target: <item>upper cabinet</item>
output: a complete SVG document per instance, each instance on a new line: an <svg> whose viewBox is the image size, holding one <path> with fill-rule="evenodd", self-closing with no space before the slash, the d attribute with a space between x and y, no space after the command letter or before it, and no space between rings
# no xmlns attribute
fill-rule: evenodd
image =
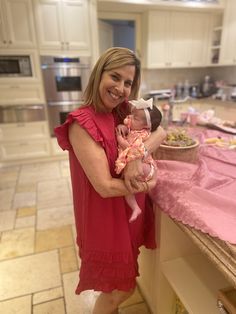
<svg viewBox="0 0 236 314"><path fill-rule="evenodd" d="M15 48L35 48L36 46L35 33L34 26L32 5L30 0L2 0L0 3L0 48L4 48L8 49Z"/></svg>
<svg viewBox="0 0 236 314"><path fill-rule="evenodd" d="M144 38L146 38L146 45L147 49L145 54L146 68L172 67L197 67L206 65L207 60L209 33L209 14L205 13L199 13L172 11L153 11L145 14L144 19L145 30Z"/></svg>
<svg viewBox="0 0 236 314"><path fill-rule="evenodd" d="M222 45L220 57L220 63L226 65L235 65L236 63L236 17L235 19L236 13L236 1L234 0L228 0L226 4L226 6L223 25L222 36Z"/></svg>
<svg viewBox="0 0 236 314"><path fill-rule="evenodd" d="M90 40L89 13L87 0L35 0L35 11L39 44L40 50L57 51L67 52L75 50L81 54L88 54L90 49Z"/></svg>

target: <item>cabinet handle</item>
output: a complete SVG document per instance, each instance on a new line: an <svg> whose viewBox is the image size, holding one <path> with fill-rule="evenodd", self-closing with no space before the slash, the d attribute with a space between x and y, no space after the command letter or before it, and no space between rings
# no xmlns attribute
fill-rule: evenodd
<svg viewBox="0 0 236 314"><path fill-rule="evenodd" d="M66 44L68 50L69 48L69 42L64 43Z"/></svg>
<svg viewBox="0 0 236 314"><path fill-rule="evenodd" d="M17 123L17 127L25 127L25 123Z"/></svg>

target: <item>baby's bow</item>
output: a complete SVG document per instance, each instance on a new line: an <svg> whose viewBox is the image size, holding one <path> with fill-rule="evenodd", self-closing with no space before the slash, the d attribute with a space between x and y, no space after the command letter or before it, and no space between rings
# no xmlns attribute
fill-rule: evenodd
<svg viewBox="0 0 236 314"><path fill-rule="evenodd" d="M150 108L152 111L153 105L153 98L147 99L149 100L144 100L143 98L139 98L141 99L129 101L129 103L130 103L137 109L145 109Z"/></svg>

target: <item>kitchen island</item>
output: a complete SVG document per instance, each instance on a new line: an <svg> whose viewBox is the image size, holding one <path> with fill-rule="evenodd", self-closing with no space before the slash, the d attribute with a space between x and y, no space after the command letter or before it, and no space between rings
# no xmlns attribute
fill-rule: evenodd
<svg viewBox="0 0 236 314"><path fill-rule="evenodd" d="M232 206L230 196L235 190L235 163L225 163L225 154L230 155L229 161L235 160L236 151L219 151L214 147L207 147L203 145L201 152L203 158L194 171L194 176L186 177L183 181L183 187L178 173L179 169L191 168L188 164L169 161L160 161L159 174L160 178L157 185L157 192L159 196L159 204L155 204L156 224L156 239L158 248L153 252L142 248L139 261L141 277L137 280L153 314L170 314L175 313L176 297L180 299L187 311L192 314L215 314L220 313L217 304L218 289L232 287L236 288L236 250L234 229L229 228L227 221L231 224L231 214L233 223L235 223L234 208L234 197L232 197ZM219 158L219 163L223 162L221 170L220 164L214 164L215 158ZM219 218L218 213L222 219L222 225ZM227 174L226 180L222 177ZM209 160L212 156L213 162ZM212 219L207 219L208 215Z"/></svg>
<svg viewBox="0 0 236 314"><path fill-rule="evenodd" d="M236 248L228 244L192 228L171 219L170 217L156 209L159 217L157 224L159 228L157 238L159 245L158 249L151 252L145 249L142 249L139 261L140 267L140 276L138 282L140 288L150 307L152 314L174 314L177 296L184 305L189 314L215 314L220 313L217 304L217 298L218 290L225 288L232 287L236 288L236 267L235 256Z"/></svg>

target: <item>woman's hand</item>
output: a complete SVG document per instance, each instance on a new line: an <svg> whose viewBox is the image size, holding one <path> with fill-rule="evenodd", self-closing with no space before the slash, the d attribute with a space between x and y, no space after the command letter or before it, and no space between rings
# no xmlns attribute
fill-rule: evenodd
<svg viewBox="0 0 236 314"><path fill-rule="evenodd" d="M124 178L125 184L128 190L132 193L133 192L133 188L138 190L142 187L140 187L140 182L138 181L142 181L143 175L144 175L143 170L142 163L141 159L135 159L135 160L128 162L128 163L124 169Z"/></svg>

